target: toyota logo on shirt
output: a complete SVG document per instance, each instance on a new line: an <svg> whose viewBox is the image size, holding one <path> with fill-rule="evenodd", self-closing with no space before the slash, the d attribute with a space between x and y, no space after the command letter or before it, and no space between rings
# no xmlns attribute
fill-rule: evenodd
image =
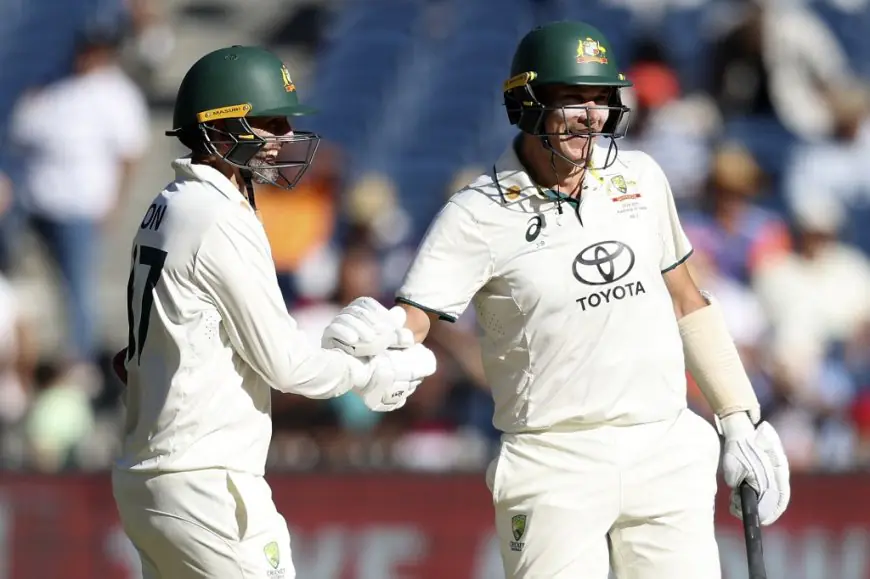
<svg viewBox="0 0 870 579"><path fill-rule="evenodd" d="M611 284L622 279L630 273L635 263L635 255L632 249L624 243L617 241L602 241L589 246L578 253L573 262L573 276L583 284L594 286Z"/></svg>

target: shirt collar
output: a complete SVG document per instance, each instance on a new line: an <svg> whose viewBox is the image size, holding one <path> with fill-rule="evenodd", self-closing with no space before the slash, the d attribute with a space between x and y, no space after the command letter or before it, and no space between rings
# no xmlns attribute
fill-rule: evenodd
<svg viewBox="0 0 870 579"><path fill-rule="evenodd" d="M245 197L241 193L228 178L214 168L207 165L192 162L191 156L186 156L177 159L172 162L172 167L176 170L176 180L189 180L198 181L210 184L223 194L224 196L233 201L239 200L246 201Z"/></svg>

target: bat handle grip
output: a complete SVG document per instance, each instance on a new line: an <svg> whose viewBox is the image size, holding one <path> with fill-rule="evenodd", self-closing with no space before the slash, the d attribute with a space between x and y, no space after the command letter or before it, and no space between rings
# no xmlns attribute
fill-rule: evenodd
<svg viewBox="0 0 870 579"><path fill-rule="evenodd" d="M744 534L747 553L747 558L749 565L750 579L766 579L767 575L764 566L760 519L758 507L758 496L755 490L746 483L742 483L739 490L741 498Z"/></svg>
<svg viewBox="0 0 870 579"><path fill-rule="evenodd" d="M756 492L749 484L744 482L740 486L740 493L742 501L742 509L744 517L744 527L747 528L746 522L754 518L752 521L755 525L760 525L760 521L758 507L758 496Z"/></svg>

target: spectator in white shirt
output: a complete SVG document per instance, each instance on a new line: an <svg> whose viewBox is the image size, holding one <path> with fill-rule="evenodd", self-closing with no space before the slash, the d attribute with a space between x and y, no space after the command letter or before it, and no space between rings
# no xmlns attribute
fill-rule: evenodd
<svg viewBox="0 0 870 579"><path fill-rule="evenodd" d="M834 210L843 214L844 220L840 234L844 240L857 245L866 252L870 252L870 235L867 231L866 221L870 214L870 104L870 92L866 87L856 86L848 89L833 90L829 93L830 107L833 112L836 126L832 140L816 143L808 143L798 146L793 152L786 176L785 193L791 211L796 214L808 214L814 211L815 205L821 202L835 204Z"/></svg>
<svg viewBox="0 0 870 579"><path fill-rule="evenodd" d="M91 366L95 355L97 318L93 298L96 293L101 227L123 201L122 193L129 188L131 175L147 144L148 112L143 94L116 62L119 36L104 31L92 32L81 36L76 49L72 75L26 96L16 105L11 126L11 139L23 164L18 197L33 229L45 244L48 253L58 266L69 323L69 363Z"/></svg>
<svg viewBox="0 0 870 579"><path fill-rule="evenodd" d="M771 345L773 354L782 364L801 399L816 403L822 395L818 390L820 373L831 345L848 341L870 320L870 260L854 247L839 240L838 234L847 216L835 200L819 198L796 215L797 225L797 252L762 266L753 277L753 285L775 329Z"/></svg>

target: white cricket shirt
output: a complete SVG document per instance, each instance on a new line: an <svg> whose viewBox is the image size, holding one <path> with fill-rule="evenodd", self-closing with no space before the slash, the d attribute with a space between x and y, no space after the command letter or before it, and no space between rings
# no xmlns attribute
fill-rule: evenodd
<svg viewBox="0 0 870 579"><path fill-rule="evenodd" d="M128 282L128 320L130 329L126 402L128 415L122 454L115 467L144 471L183 471L219 467L262 476L271 437L270 388L314 398L328 398L345 393L352 387L350 356L313 346L288 313L277 283L268 240L261 224L241 193L217 170L181 158L173 163L177 176L151 203L133 240L131 277Z"/></svg>
<svg viewBox="0 0 870 579"><path fill-rule="evenodd" d="M495 399L494 426L505 433L603 424L628 425L670 419L686 406L685 362L676 317L662 274L685 261L692 249L681 227L668 181L654 159L639 151L621 151L611 168L588 173L579 203L538 188L523 169L511 145L493 169L453 196L435 219L424 238L396 298L454 320L473 302L482 332L480 337L484 368ZM602 166L607 149L595 147L595 166Z"/></svg>

